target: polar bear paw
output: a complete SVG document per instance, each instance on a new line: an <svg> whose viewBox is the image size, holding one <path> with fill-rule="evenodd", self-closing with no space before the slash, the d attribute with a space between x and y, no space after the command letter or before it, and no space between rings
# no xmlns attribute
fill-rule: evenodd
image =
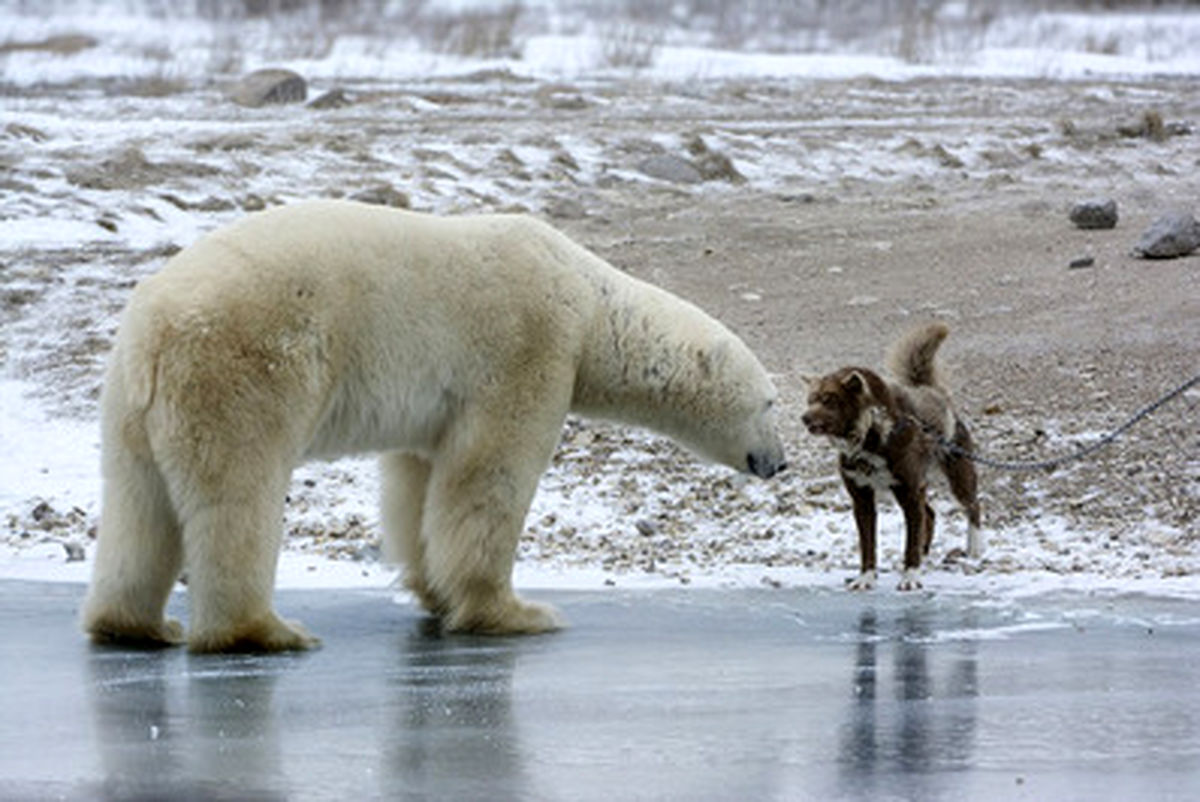
<svg viewBox="0 0 1200 802"><path fill-rule="evenodd" d="M443 626L446 631L491 635L516 635L544 633L562 629L566 622L554 606L523 600L513 595L505 599L492 601L485 605L472 605L455 610L444 619Z"/></svg>
<svg viewBox="0 0 1200 802"><path fill-rule="evenodd" d="M272 612L256 620L225 628L206 630L193 630L188 639L188 649L195 653L226 652L243 652L264 653L308 650L319 646L320 641L297 622L283 620Z"/></svg>
<svg viewBox="0 0 1200 802"><path fill-rule="evenodd" d="M177 619L165 618L160 622L152 625L123 623L107 620L101 617L86 623L84 627L94 642L108 644L131 644L145 646L161 646L166 647L180 645L185 641L183 626Z"/></svg>

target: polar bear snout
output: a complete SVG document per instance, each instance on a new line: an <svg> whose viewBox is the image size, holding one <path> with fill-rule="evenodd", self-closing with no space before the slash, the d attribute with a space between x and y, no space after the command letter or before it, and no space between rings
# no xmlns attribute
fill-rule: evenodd
<svg viewBox="0 0 1200 802"><path fill-rule="evenodd" d="M787 463L782 453L750 452L747 456L747 472L764 479L768 479L787 468Z"/></svg>

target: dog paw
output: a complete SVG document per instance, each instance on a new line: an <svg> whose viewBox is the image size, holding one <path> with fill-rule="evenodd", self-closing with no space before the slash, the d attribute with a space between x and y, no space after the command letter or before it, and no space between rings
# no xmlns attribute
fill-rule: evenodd
<svg viewBox="0 0 1200 802"><path fill-rule="evenodd" d="M856 592L863 592L873 590L876 583L877 575L875 571L862 572L858 577L846 580L846 586L848 590Z"/></svg>
<svg viewBox="0 0 1200 802"><path fill-rule="evenodd" d="M970 527L968 531L968 538L967 553L971 559L976 560L981 559L984 549L984 545L982 535L979 529L975 527Z"/></svg>
<svg viewBox="0 0 1200 802"><path fill-rule="evenodd" d="M906 592L920 590L923 586L915 569L905 569L897 588L899 591Z"/></svg>

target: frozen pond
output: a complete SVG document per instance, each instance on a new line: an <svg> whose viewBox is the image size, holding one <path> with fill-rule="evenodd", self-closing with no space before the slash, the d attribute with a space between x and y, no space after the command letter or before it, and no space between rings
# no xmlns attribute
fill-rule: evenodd
<svg viewBox="0 0 1200 802"><path fill-rule="evenodd" d="M326 640L323 650L295 657L192 657L179 650L143 652L93 648L75 631L73 618L83 590L79 585L0 582L0 677L7 707L0 725L0 799L115 799L740 799L1195 799L1200 792L1200 698L1195 691L1195 668L1200 657L1200 613L1194 603L1133 596L1063 594L1000 602L971 596L696 590L543 593L565 611L574 626L559 635L528 639L439 638L413 609L378 591L286 591L279 598L282 612L300 617Z"/></svg>

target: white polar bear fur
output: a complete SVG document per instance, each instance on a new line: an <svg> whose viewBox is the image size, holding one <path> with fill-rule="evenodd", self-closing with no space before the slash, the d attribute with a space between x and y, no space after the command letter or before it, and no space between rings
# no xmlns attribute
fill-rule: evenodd
<svg viewBox="0 0 1200 802"><path fill-rule="evenodd" d="M568 410L643 425L674 437L710 459L767 477L784 466L771 408L776 392L762 367L741 340L693 305L620 272L545 224L528 217L506 215L445 218L345 202L308 202L257 214L201 239L136 288L121 321L102 396L103 506L92 582L81 619L95 639L180 643L183 627L163 615L175 579L186 569L190 606L188 644L194 651L298 649L316 644L315 638L274 614L271 598L282 531L283 506L293 468L308 458L383 452L385 536L389 553L404 561L406 584L447 629L494 633L535 633L561 626L554 609L519 599L510 586L515 550L538 480L549 463Z"/></svg>

